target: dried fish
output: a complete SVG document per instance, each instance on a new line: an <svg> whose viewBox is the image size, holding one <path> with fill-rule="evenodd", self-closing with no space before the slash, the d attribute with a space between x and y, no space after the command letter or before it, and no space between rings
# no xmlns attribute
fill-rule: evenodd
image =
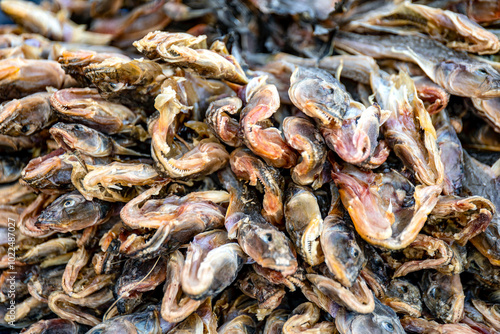
<svg viewBox="0 0 500 334"><path fill-rule="evenodd" d="M246 256L237 243L231 242L228 238L227 231L215 230L198 234L190 244L188 250L182 273L181 280L183 291L190 297L196 300L201 300L216 295L232 283L246 260Z"/></svg>
<svg viewBox="0 0 500 334"><path fill-rule="evenodd" d="M68 152L76 152L93 157L100 158L110 156L114 154L119 154L137 156L142 154L124 147L120 145L110 137L98 131L81 124L68 124L60 122L51 127L50 132L52 136L60 146Z"/></svg>
<svg viewBox="0 0 500 334"><path fill-rule="evenodd" d="M1 9L27 29L35 33L39 33L48 38L56 40L63 40L69 42L74 42L94 44L108 44L113 36L102 34L86 31L83 26L79 26L67 18L57 16L52 12L45 10L41 7L31 2L19 0L9 0L1 3Z"/></svg>
<svg viewBox="0 0 500 334"><path fill-rule="evenodd" d="M500 47L500 43L497 37L493 34L465 16L451 11L419 4L415 4L405 1L398 4L391 2L375 11L372 11L358 19L353 19L347 24L346 29L359 31L366 30L382 31L404 35L422 32L427 34L432 38L444 43L448 47L452 49L482 54L492 54L497 53ZM451 35L457 36L454 39Z"/></svg>
<svg viewBox="0 0 500 334"><path fill-rule="evenodd" d="M306 332L334 333L335 327L333 323L327 322L319 322L320 315L320 311L318 307L311 303L307 302L300 305L295 308L289 316L288 320L284 323L283 328L283 333L301 333Z"/></svg>
<svg viewBox="0 0 500 334"><path fill-rule="evenodd" d="M423 276L420 284L422 291L423 301L434 316L443 321L449 323L456 323L460 321L463 316L464 298L463 289L459 275L447 275L436 272L426 271Z"/></svg>
<svg viewBox="0 0 500 334"><path fill-rule="evenodd" d="M17 136L21 135L25 136L29 136L36 132L48 127L54 123L57 118L50 106L49 100L50 94L48 93L36 93L18 100L14 99L4 104L0 107L0 133L10 136Z"/></svg>
<svg viewBox="0 0 500 334"><path fill-rule="evenodd" d="M294 182L300 185L310 185L315 189L322 187L320 175L323 171L327 155L327 149L323 138L312 122L304 118L291 116L283 119L283 132L286 140L289 146L301 153L302 161L292 168L291 175Z"/></svg>
<svg viewBox="0 0 500 334"><path fill-rule="evenodd" d="M332 202L329 213L323 222L323 229L320 235L320 240L321 248L324 253L324 262L337 281L347 287L351 287L356 280L362 269L365 264L366 258L356 240L355 234L343 219L344 213L340 201L338 190L332 187Z"/></svg>
<svg viewBox="0 0 500 334"><path fill-rule="evenodd" d="M375 309L373 313L363 314L348 311L342 308L335 320L336 327L341 334L353 334L368 329L374 333L398 333L402 334L405 333L394 311L389 307L382 304L375 298Z"/></svg>
<svg viewBox="0 0 500 334"><path fill-rule="evenodd" d="M141 40L134 43L138 50L151 58L160 57L160 59L172 65L189 68L202 76L209 78L222 79L239 84L245 84L249 81L238 63L233 56L228 53L224 46L215 42L210 49L206 49L206 36L200 36L196 37L185 33L179 34L156 31L148 34Z"/></svg>
<svg viewBox="0 0 500 334"><path fill-rule="evenodd" d="M154 102L154 98L160 91L162 82L165 77L162 67L155 62L142 59L138 59L128 60L121 57L108 58L101 62L90 64L83 69L85 77L95 85L101 95L106 99L133 107L152 106Z"/></svg>
<svg viewBox="0 0 500 334"><path fill-rule="evenodd" d="M178 142L174 141L177 115L187 108L178 100L176 92L169 86L162 88L162 93L156 98L155 107L160 113L158 117L150 121L149 129L152 139L151 151L158 167L169 177L174 178L190 178L201 177L214 172L221 168L227 163L229 156L225 149L208 130L206 124L199 122L194 122L185 125L190 127L201 136L194 140L192 146L183 141Z"/></svg>
<svg viewBox="0 0 500 334"><path fill-rule="evenodd" d="M38 217L34 225L38 228L43 231L49 230L62 232L80 230L90 226L101 224L109 219L112 211L110 203L98 200L88 201L78 191L74 191L60 196L46 208L42 212Z"/></svg>
<svg viewBox="0 0 500 334"><path fill-rule="evenodd" d="M241 111L240 126L243 136L244 142L252 152L261 157L269 164L278 168L290 168L295 165L297 159L297 155L288 145L282 137L281 132L275 127L269 126L267 122L270 118L277 110L280 104L278 91L274 85L266 84L266 77L255 77L246 85L246 96L245 100L246 104L245 108Z"/></svg>
<svg viewBox="0 0 500 334"><path fill-rule="evenodd" d="M362 54L376 58L394 58L418 64L428 77L451 94L462 96L480 98L494 98L500 94L499 84L500 74L494 67L487 63L447 48L440 44L429 39L416 36L397 36L391 35L385 36L365 35L343 32L336 36L336 47L357 54Z"/></svg>
<svg viewBox="0 0 500 334"><path fill-rule="evenodd" d="M293 274L297 269L297 261L290 241L285 234L269 223L259 214L260 210L256 194L245 185L238 181L234 175L230 170L226 169L220 172L220 177L231 197L225 220L225 225L230 239L237 238L242 250L260 265L264 267L282 272L285 275Z"/></svg>
<svg viewBox="0 0 500 334"><path fill-rule="evenodd" d="M390 111L389 117L382 127L382 131L389 145L408 168L412 169L415 173L415 177L422 183L426 185L439 185L443 182L444 174L444 168L439 154L436 131L422 101L417 97L415 85L409 76L402 71L398 76L391 76L388 82L378 75L373 75L371 85L381 106Z"/></svg>
<svg viewBox="0 0 500 334"><path fill-rule="evenodd" d="M115 134L119 133L143 140L147 139L147 132L138 124L144 117L140 112L135 112L123 105L106 101L98 93L95 89L85 88L71 88L59 90L50 97L50 103L53 108L61 120L72 123L80 123L107 134Z"/></svg>
<svg viewBox="0 0 500 334"><path fill-rule="evenodd" d="M296 250L309 265L314 266L321 263L325 260L320 242L320 238L323 232L323 221L319 207L316 198L312 192L306 188L298 186L292 183L288 187L286 200L284 204L284 210L286 221L286 229L295 245Z"/></svg>
<svg viewBox="0 0 500 334"><path fill-rule="evenodd" d="M238 148L231 153L230 158L230 163L231 169L239 179L247 181L249 185L256 186L259 191L264 192L262 215L268 221L277 227L282 226L283 222L284 191L284 181L278 170L271 166L266 165L264 162L254 155L247 149Z"/></svg>
<svg viewBox="0 0 500 334"><path fill-rule="evenodd" d="M0 60L0 87L2 92L0 94L0 100L5 101L11 99L19 99L34 93L45 91L46 87L63 88L69 81L61 67L57 62L48 60L38 60L30 59L14 58Z"/></svg>
<svg viewBox="0 0 500 334"><path fill-rule="evenodd" d="M333 178L339 189L342 202L347 209L357 231L363 239L373 244L391 249L401 249L407 247L415 238L424 225L428 215L437 203L438 197L442 190L440 185L425 186L419 185L415 187L402 175L394 171L377 175L372 172L364 172L352 166L340 168L334 166Z"/></svg>

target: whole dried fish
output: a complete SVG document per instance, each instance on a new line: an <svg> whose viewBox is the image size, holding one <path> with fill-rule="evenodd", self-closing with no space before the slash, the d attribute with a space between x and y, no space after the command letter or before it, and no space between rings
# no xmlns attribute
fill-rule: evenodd
<svg viewBox="0 0 500 334"><path fill-rule="evenodd" d="M233 282L246 259L245 255L238 244L230 241L227 236L227 232L219 230L215 230L198 234L189 245L182 273L181 280L183 291L190 297L196 300L202 300L208 297L216 295L228 286Z"/></svg>
<svg viewBox="0 0 500 334"><path fill-rule="evenodd" d="M419 4L415 4L406 1L398 4L391 2L375 11L368 13L357 19L351 19L344 29L357 31L370 30L388 32L404 35L415 34L422 32L427 34L432 38L444 43L448 48L482 54L492 54L497 53L500 47L500 43L495 35L468 18L467 16L450 11ZM455 38L449 36L455 34Z"/></svg>
<svg viewBox="0 0 500 334"><path fill-rule="evenodd" d="M239 179L245 180L252 186L256 186L259 191L264 192L263 207L262 214L264 218L274 225L278 227L282 225L283 216L284 196L283 191L284 185L284 181L278 170L271 166L266 165L264 162L254 155L247 149L238 148L231 153L230 158L231 169Z"/></svg>
<svg viewBox="0 0 500 334"><path fill-rule="evenodd" d="M362 54L376 58L394 58L418 64L430 79L445 89L451 94L462 96L480 98L496 98L500 93L499 85L500 75L494 67L487 63L447 48L440 44L429 39L416 36L398 36L390 35L382 37L373 35L362 35L345 32L337 34L335 41L338 48L357 54Z"/></svg>
<svg viewBox="0 0 500 334"><path fill-rule="evenodd" d="M290 84L289 95L292 102L308 116L318 119L324 124L330 124L333 120L337 125L341 124L345 114L349 106L350 98L340 82L327 72L319 69L301 67L297 67L290 78Z"/></svg>
<svg viewBox="0 0 500 334"><path fill-rule="evenodd" d="M415 173L415 177L422 183L426 185L441 185L444 177L444 170L438 150L436 131L422 102L417 96L414 83L406 73L402 72L397 76L389 77L390 84L377 74L373 75L371 83L378 100L382 107L390 111L389 117L382 127L382 132L390 146L408 168L412 169Z"/></svg>
<svg viewBox="0 0 500 334"><path fill-rule="evenodd" d="M362 251L355 238L355 234L343 219L344 213L341 206L338 190L332 187L332 202L329 213L323 222L323 229L320 235L321 248L324 253L324 262L337 281L347 287L351 287L356 280L362 268L365 264L365 256Z"/></svg>
<svg viewBox="0 0 500 334"><path fill-rule="evenodd" d="M148 34L141 40L134 43L138 50L150 58L160 57L160 59L170 64L191 69L202 76L210 78L222 79L239 84L246 84L248 81L245 74L232 55L229 55L223 44L221 45L216 42L212 45L210 49L206 49L206 36L200 36L196 37L185 33L179 34L156 31Z"/></svg>
<svg viewBox="0 0 500 334"><path fill-rule="evenodd" d="M125 104L132 107L151 106L154 102L154 98L160 91L162 82L165 77L162 67L155 62L142 59L127 60L122 57L108 58L101 62L90 64L84 68L85 77L91 81L96 87L104 98L112 101Z"/></svg>
<svg viewBox="0 0 500 334"><path fill-rule="evenodd" d="M357 231L363 239L373 244L391 249L399 249L407 247L415 238L425 223L427 216L436 205L441 189L440 185L425 186L419 185L415 187L402 175L394 171L382 174L378 176L371 172L365 172L351 166L340 169L334 165L333 178L339 189L342 202L347 209Z"/></svg>
<svg viewBox="0 0 500 334"><path fill-rule="evenodd" d="M86 171L79 162L72 162L73 167L72 171L71 180L76 189L88 200L95 198L110 202L126 202L137 196L140 188L144 186L151 185L159 178L158 174L154 168L146 164L138 164L114 162L106 165L98 166L94 166L86 165Z"/></svg>
<svg viewBox="0 0 500 334"><path fill-rule="evenodd" d="M281 272L285 275L293 274L297 269L297 260L293 251L290 240L281 232L267 221L259 214L260 210L256 195L245 185L237 181L233 173L230 170L226 169L220 172L220 176L221 180L231 196L229 206L226 214L225 225L228 232L228 237L237 239L243 251L259 264L265 268L276 270Z"/></svg>
<svg viewBox="0 0 500 334"><path fill-rule="evenodd" d="M314 266L320 264L325 260L320 242L320 238L323 228L323 221L317 200L313 193L307 189L291 183L288 188L286 201L284 205L284 210L286 221L286 229L295 245L296 250L310 266Z"/></svg>
<svg viewBox="0 0 500 334"><path fill-rule="evenodd" d="M53 137L60 146L68 152L73 152L75 151L89 156L98 158L107 157L116 154L122 154L127 155L140 156L140 153L124 147L120 145L114 140L112 138L84 125L78 124L68 124L60 122L51 127L50 132Z"/></svg>
<svg viewBox="0 0 500 334"><path fill-rule="evenodd" d="M211 103L206 112L206 121L210 126L219 140L220 140L227 145L235 147L239 147L243 144L239 134L239 122L231 116L239 112L242 107L242 101L236 97L227 97Z"/></svg>
<svg viewBox="0 0 500 334"><path fill-rule="evenodd" d="M121 58L125 60L131 60L128 56L118 53L114 53L98 52L86 50L76 50L78 51L64 50L57 60L60 63L63 70L81 84L88 85L92 83L85 75L85 67L102 62L109 58Z"/></svg>
<svg viewBox="0 0 500 334"><path fill-rule="evenodd" d="M147 139L147 133L140 125L136 125L144 116L139 112L135 112L123 105L107 101L102 98L95 89L85 88L71 88L59 90L50 96L50 104L61 120L73 123L77 122L88 126L96 130L101 131L107 134L129 134L131 137L143 140Z"/></svg>
<svg viewBox="0 0 500 334"><path fill-rule="evenodd" d="M304 118L291 116L283 119L283 132L286 140L289 146L301 153L302 161L292 168L291 175L294 182L300 185L310 185L315 189L322 186L320 174L323 172L327 154L327 149L323 138L312 122Z"/></svg>

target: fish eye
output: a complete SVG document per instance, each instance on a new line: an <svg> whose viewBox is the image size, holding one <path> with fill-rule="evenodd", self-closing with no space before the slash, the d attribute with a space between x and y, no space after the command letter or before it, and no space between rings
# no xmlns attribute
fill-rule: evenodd
<svg viewBox="0 0 500 334"><path fill-rule="evenodd" d="M431 298L436 298L436 287L431 288L428 292L428 293Z"/></svg>
<svg viewBox="0 0 500 334"><path fill-rule="evenodd" d="M392 325L393 324L387 321L383 321L381 325L383 329L384 329L389 332L393 332L394 330L394 326Z"/></svg>
<svg viewBox="0 0 500 334"><path fill-rule="evenodd" d="M122 83L118 83L110 82L109 84L110 88L114 91L116 91L122 88L123 86L123 84Z"/></svg>
<svg viewBox="0 0 500 334"><path fill-rule="evenodd" d="M75 203L75 201L71 199L68 199L64 201L63 206L66 208L74 205Z"/></svg>
<svg viewBox="0 0 500 334"><path fill-rule="evenodd" d="M481 68L477 70L478 73L484 75L488 74L488 72L483 68Z"/></svg>
<svg viewBox="0 0 500 334"><path fill-rule="evenodd" d="M267 233L265 234L263 239L268 242L271 242L273 238L272 239L272 235L271 233Z"/></svg>

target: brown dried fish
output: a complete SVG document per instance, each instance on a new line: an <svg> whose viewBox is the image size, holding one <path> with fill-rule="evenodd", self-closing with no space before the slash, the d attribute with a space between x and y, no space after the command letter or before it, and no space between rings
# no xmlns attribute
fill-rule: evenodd
<svg viewBox="0 0 500 334"><path fill-rule="evenodd" d="M61 40L69 42L75 42L93 44L108 44L113 36L111 35L101 34L88 31L67 18L59 16L31 2L19 0L7 0L1 4L2 10L9 15L22 26L33 32L42 34L46 37L56 40Z"/></svg>
<svg viewBox="0 0 500 334"><path fill-rule="evenodd" d="M407 247L415 238L424 225L428 215L436 204L442 189L440 185L423 186L423 185L414 186L402 175L394 171L378 174L362 171L352 166L347 166L340 169L337 164L331 174L339 190L341 199L349 214L359 235L367 241L375 245L391 249L401 249Z"/></svg>
<svg viewBox="0 0 500 334"><path fill-rule="evenodd" d="M266 77L255 77L246 85L246 107L241 111L240 126L243 136L244 142L252 152L261 157L269 164L278 168L290 168L294 166L297 159L297 155L288 145L282 137L281 132L276 128L268 125L267 122L277 110L280 104L278 91L274 85L266 84Z"/></svg>
<svg viewBox="0 0 500 334"><path fill-rule="evenodd" d="M18 100L14 99L0 106L0 133L10 136L17 136L21 135L25 136L29 136L36 132L48 127L56 121L57 117L50 106L49 99L51 94L47 93L36 93Z"/></svg>
<svg viewBox="0 0 500 334"><path fill-rule="evenodd" d="M45 91L46 87L63 88L69 81L61 67L57 62L48 60L39 60L14 58L8 59L0 60L0 87L1 91L0 96L1 101L12 99L18 99L34 93Z"/></svg>
<svg viewBox="0 0 500 334"><path fill-rule="evenodd" d="M430 79L450 93L454 95L479 98L494 98L500 94L500 73L492 66L486 62L470 57L463 53L457 52L447 48L441 44L426 38L415 36L402 36L388 35L384 36L364 35L342 32L336 35L336 47L357 54L362 54L376 58L394 58L418 64Z"/></svg>
<svg viewBox="0 0 500 334"><path fill-rule="evenodd" d="M200 36L196 37L185 33L172 33L156 31L148 34L141 40L134 42L134 46L141 52L151 58L161 57L160 59L172 65L189 68L202 76L209 78L221 79L238 84L245 84L249 81L238 63L233 56L228 53L224 46L214 42L210 49L206 49L206 36Z"/></svg>
<svg viewBox="0 0 500 334"><path fill-rule="evenodd" d="M301 153L302 161L291 169L291 175L294 182L300 185L311 185L314 190L322 186L320 174L323 172L327 154L327 148L319 130L315 128L314 124L305 118L292 116L284 119L282 124L285 138L289 146Z"/></svg>
<svg viewBox="0 0 500 334"><path fill-rule="evenodd" d="M146 118L140 111L133 111L125 106L117 103L113 103L105 100L98 94L97 90L89 88L71 88L59 90L50 96L50 103L53 108L61 120L72 123L80 123L107 134L118 134L129 135L134 138L144 141L148 136L146 132L138 123Z"/></svg>
<svg viewBox="0 0 500 334"><path fill-rule="evenodd" d="M152 155L158 166L166 176L173 178L199 178L212 173L223 167L229 159L229 156L225 149L208 130L206 124L199 122L193 122L185 125L190 127L197 132L200 136L194 140L192 145L182 142L174 141L175 137L175 131L177 124L177 115L188 108L180 103L177 97L177 93L169 86L162 88L162 93L156 97L155 108L160 112L159 117L150 121L149 127L149 131L152 138L152 146L151 144Z"/></svg>
<svg viewBox="0 0 500 334"><path fill-rule="evenodd" d="M346 25L345 29L361 32L364 30L380 31L404 35L411 34L417 34L421 32L427 33L432 38L443 43L448 47L452 49L482 54L492 54L497 53L500 48L500 43L495 35L468 18L464 15L450 11L419 4L415 4L408 2L395 3L391 2L373 11L364 14L361 18L355 19L351 18L350 22Z"/></svg>

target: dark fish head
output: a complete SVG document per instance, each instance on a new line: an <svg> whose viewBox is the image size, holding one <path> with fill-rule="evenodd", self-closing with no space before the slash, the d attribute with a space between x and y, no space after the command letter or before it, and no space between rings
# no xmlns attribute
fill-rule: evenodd
<svg viewBox="0 0 500 334"><path fill-rule="evenodd" d="M356 280L361 270L365 263L365 257L360 247L356 241L353 232L343 222L333 223L334 218L330 216L324 220L324 228L321 237L321 243L325 257L325 261L329 269L337 280L345 286L350 287Z"/></svg>
<svg viewBox="0 0 500 334"><path fill-rule="evenodd" d="M414 314L419 317L422 310L422 301L420 291L418 287L406 280L400 279L393 279L387 288L386 293L390 300L391 305L393 305L402 309L409 310L416 313Z"/></svg>
<svg viewBox="0 0 500 334"><path fill-rule="evenodd" d="M289 92L290 98L296 107L297 107L309 116L318 119L324 124L329 124L333 121L340 125L350 102L350 98L343 85L329 73L323 70L312 68L306 68L298 67L292 75Z"/></svg>
<svg viewBox="0 0 500 334"><path fill-rule="evenodd" d="M87 334L105 334L116 333L125 334L148 333L161 333L160 316L158 311L152 307L148 307L145 311L122 316L115 317L96 326L91 329Z"/></svg>
<svg viewBox="0 0 500 334"><path fill-rule="evenodd" d="M383 304L375 298L375 310L371 313L365 314L347 311L343 307L339 312L335 320L337 328L340 333L349 334L363 333L380 334L406 334L395 312L389 307Z"/></svg>
<svg viewBox="0 0 500 334"><path fill-rule="evenodd" d="M432 314L435 317L449 323L454 323L460 321L464 308L464 294L459 275L448 275L437 272L425 271L420 284L423 300L425 304Z"/></svg>
<svg viewBox="0 0 500 334"><path fill-rule="evenodd" d="M52 126L49 132L58 144L67 151L72 151L77 150L87 152L90 154L95 153L100 153L99 149L106 148L111 145L108 139L99 132L81 124L68 124L60 122Z"/></svg>
<svg viewBox="0 0 500 334"><path fill-rule="evenodd" d="M62 195L49 205L40 215L34 225L42 230L53 230L63 232L80 230L100 223L109 217L111 210L111 204L103 201L98 200L88 201L79 192L76 191Z"/></svg>
<svg viewBox="0 0 500 334"><path fill-rule="evenodd" d="M447 91L455 95L480 98L486 99L500 96L500 73L487 63L479 62L468 63L456 62L449 60L439 64L436 69L436 75L437 83L442 84Z"/></svg>
<svg viewBox="0 0 500 334"><path fill-rule="evenodd" d="M238 233L238 240L244 251L260 265L267 268L282 272L285 276L293 274L297 269L298 263L291 242L285 235L272 225L264 221L263 217L254 217L246 216L241 223Z"/></svg>

